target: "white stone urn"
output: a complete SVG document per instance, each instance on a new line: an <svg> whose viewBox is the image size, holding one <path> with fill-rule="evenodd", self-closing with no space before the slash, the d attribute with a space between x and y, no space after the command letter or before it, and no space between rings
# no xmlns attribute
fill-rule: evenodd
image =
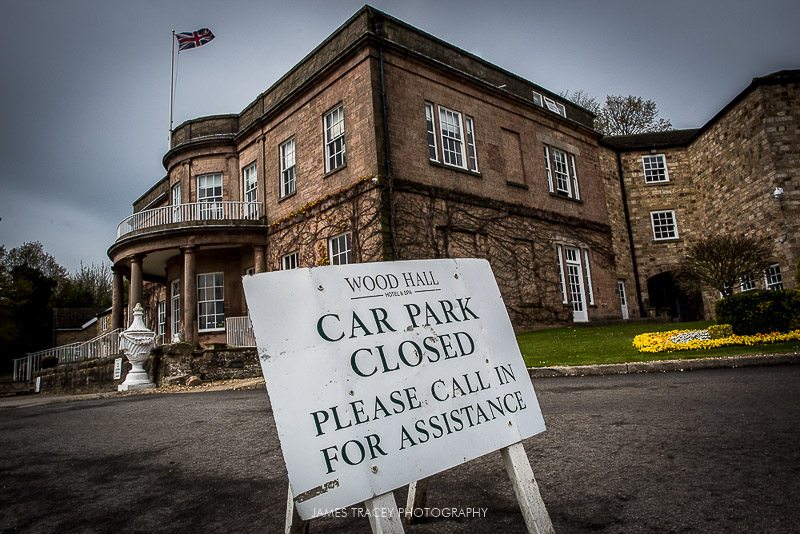
<svg viewBox="0 0 800 534"><path fill-rule="evenodd" d="M136 303L133 313L134 318L130 326L120 334L119 348L124 352L132 367L128 373L124 382L118 386L118 391L124 391L136 389L156 388L155 384L148 376L143 366L147 359L154 345L155 333L147 328L143 320L144 311L140 303Z"/></svg>

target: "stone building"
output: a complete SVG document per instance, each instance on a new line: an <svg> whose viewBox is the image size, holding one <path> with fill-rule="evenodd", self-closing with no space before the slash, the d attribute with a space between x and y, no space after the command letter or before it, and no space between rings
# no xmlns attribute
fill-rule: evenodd
<svg viewBox="0 0 800 534"><path fill-rule="evenodd" d="M632 263L644 308L652 313L691 319L709 317L719 294L689 295L676 285L673 274L687 246L708 235L742 234L766 240L772 244L771 266L763 275L742 280L734 290L793 288L800 251L800 88L800 71L792 70L757 78L701 128L629 136L607 137L600 141L607 151L603 156L609 212L618 211L621 203L626 204L628 217L612 217L612 225L621 248L628 247L626 260ZM620 260L625 253L617 250Z"/></svg>
<svg viewBox="0 0 800 534"><path fill-rule="evenodd" d="M556 324L637 317L651 307L646 283L659 272L667 272L692 234L688 214L706 201L690 183L700 180L696 169L716 163L707 156L730 109L701 129L664 145L620 138L600 140L590 113L551 92L374 9L365 6L239 114L190 119L173 130L170 151L162 158L167 174L134 203L134 213L119 225L117 241L108 250L115 269L112 327L123 326L123 276L130 280L127 303L146 302L151 324L165 340L179 339L204 345L229 342L242 332L247 310L240 281L243 275L271 270L353 262L452 257L485 257L491 262L514 325L521 330ZM764 181L785 179L786 209L796 214L797 123L776 121L774 126L788 128L790 156ZM650 244L641 220L652 206L675 211L680 229L678 242ZM637 162L654 148L667 154L670 177L676 179L665 186L643 185ZM663 206L645 198L652 192L663 199ZM786 274L793 254L779 260ZM726 175L726 187L735 188L736 178ZM662 265L648 257L670 256ZM685 186L676 180L686 174Z"/></svg>

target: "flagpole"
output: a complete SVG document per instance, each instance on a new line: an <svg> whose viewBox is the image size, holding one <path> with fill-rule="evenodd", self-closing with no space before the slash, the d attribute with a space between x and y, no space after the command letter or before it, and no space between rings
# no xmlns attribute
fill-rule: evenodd
<svg viewBox="0 0 800 534"><path fill-rule="evenodd" d="M169 116L168 150L171 149L171 144L173 125L173 114L174 92L174 75L175 53L175 31L173 28L171 32L172 37L171 54L171 66L170 89Z"/></svg>

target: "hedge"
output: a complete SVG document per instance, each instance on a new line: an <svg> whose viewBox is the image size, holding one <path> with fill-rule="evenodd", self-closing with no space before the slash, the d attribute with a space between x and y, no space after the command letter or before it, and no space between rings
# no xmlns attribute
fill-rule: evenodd
<svg viewBox="0 0 800 534"><path fill-rule="evenodd" d="M760 333L783 332L800 329L800 290L753 290L732 295L719 301L716 306L718 322L730 324L737 335L751 335Z"/></svg>

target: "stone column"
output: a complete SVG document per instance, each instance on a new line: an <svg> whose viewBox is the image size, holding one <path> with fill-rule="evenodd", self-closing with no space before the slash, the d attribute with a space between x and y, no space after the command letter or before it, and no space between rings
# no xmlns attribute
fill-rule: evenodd
<svg viewBox="0 0 800 534"><path fill-rule="evenodd" d="M112 304L111 327L112 330L124 327L123 295L124 285L123 275L120 271L118 267L112 267L113 276L112 291Z"/></svg>
<svg viewBox="0 0 800 534"><path fill-rule="evenodd" d="M134 308L137 303L142 303L143 295L143 284L142 263L143 257L140 255L134 255L130 261L130 268L131 272L130 277L129 300L128 304L129 310L129 318L133 318L133 312Z"/></svg>
<svg viewBox="0 0 800 534"><path fill-rule="evenodd" d="M254 255L254 267L255 273L261 273L266 271L266 261L265 246L261 245L257 245L253 247Z"/></svg>
<svg viewBox="0 0 800 534"><path fill-rule="evenodd" d="M197 342L197 281L195 247L187 247L183 249L183 262L184 266L183 283L183 340L193 344Z"/></svg>

